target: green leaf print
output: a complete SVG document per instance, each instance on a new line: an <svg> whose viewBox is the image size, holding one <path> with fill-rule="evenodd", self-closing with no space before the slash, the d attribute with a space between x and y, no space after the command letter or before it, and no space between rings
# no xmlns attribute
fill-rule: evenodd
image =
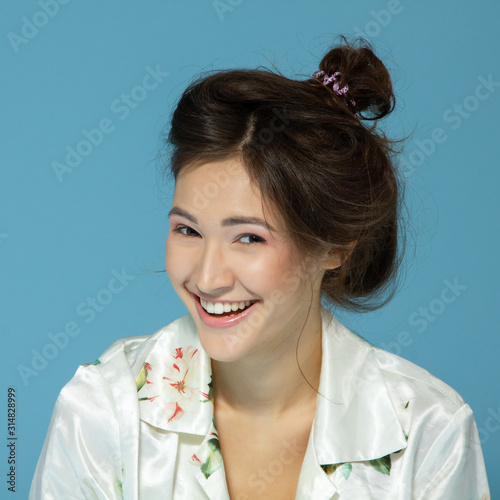
<svg viewBox="0 0 500 500"><path fill-rule="evenodd" d="M123 498L123 491L122 486L123 488L122 482L116 475L115 480L115 492L120 496L118 497Z"/></svg>
<svg viewBox="0 0 500 500"><path fill-rule="evenodd" d="M377 471L382 473L383 474L390 475L391 465L391 460L390 455L387 455L383 457L378 459L370 460L369 462L371 466L375 468Z"/></svg>
<svg viewBox="0 0 500 500"><path fill-rule="evenodd" d="M119 497L123 499L123 485L122 480L117 476L119 475L115 475L115 481L114 488L115 486L115 491L119 496ZM123 463L122 461L121 472L123 478L124 472L124 470Z"/></svg>
<svg viewBox="0 0 500 500"><path fill-rule="evenodd" d="M136 379L136 384L137 392L139 392L142 387L148 382L147 377L148 379L148 374L152 369L151 365L147 362L144 362L138 375Z"/></svg>
<svg viewBox="0 0 500 500"><path fill-rule="evenodd" d="M136 382L137 392L146 384L147 376L146 363L143 363L143 365L136 379Z"/></svg>
<svg viewBox="0 0 500 500"><path fill-rule="evenodd" d="M221 452L220 443L217 437L216 437L209 439L207 442L208 445L213 452Z"/></svg>
<svg viewBox="0 0 500 500"><path fill-rule="evenodd" d="M339 463L335 464L328 464L320 465L326 474L331 475L338 469L342 474L345 479L349 479L352 471L352 463ZM390 475L391 465L391 458L389 454L381 458L368 461L369 465L373 467L377 471L381 473L386 475Z"/></svg>
<svg viewBox="0 0 500 500"><path fill-rule="evenodd" d="M202 403L209 402L210 402L214 403L213 394L213 382L212 377L210 381L207 385L209 389L208 396L208 398L206 399L201 400Z"/></svg>
<svg viewBox="0 0 500 500"><path fill-rule="evenodd" d="M221 467L222 463L222 458L220 444L218 439L219 438L215 437L208 440L207 444L210 450L206 461L201 464L200 468L206 479L208 479L211 474Z"/></svg>
<svg viewBox="0 0 500 500"><path fill-rule="evenodd" d="M91 364L96 365L101 364L100 360L98 359Z"/></svg>
<svg viewBox="0 0 500 500"><path fill-rule="evenodd" d="M321 466L325 472L327 475L333 474L338 468L346 480L348 479L351 473L352 469L352 464L350 463L340 463L336 464L331 464L321 465Z"/></svg>
<svg viewBox="0 0 500 500"><path fill-rule="evenodd" d="M385 456L377 459L370 460L367 463L377 471L385 475L390 476L390 472L392 463L390 454ZM321 466L325 473L329 475L333 474L338 469L346 480L350 477L352 470L352 463L338 463L336 464L325 464ZM409 401L407 401L401 413L409 408ZM407 432L403 430L406 441L408 441L408 436ZM360 462L366 464L367 462Z"/></svg>

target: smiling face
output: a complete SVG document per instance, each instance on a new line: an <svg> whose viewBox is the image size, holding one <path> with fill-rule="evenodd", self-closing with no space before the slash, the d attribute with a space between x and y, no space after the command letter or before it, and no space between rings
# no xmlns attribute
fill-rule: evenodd
<svg viewBox="0 0 500 500"><path fill-rule="evenodd" d="M303 325L304 333L321 328L319 308L321 279L326 269L314 263L302 264L295 258L291 241L284 236L278 217L263 212L261 197L258 188L254 186L238 159L206 163L182 170L177 179L172 207L169 215L170 227L166 244L166 271L175 290L186 306L195 322L202 346L211 358L218 361L233 361L250 356L276 356L285 349L295 348L296 339ZM257 302L241 314L241 308L249 304L234 304L246 301ZM207 306L205 300L223 305ZM304 325L310 304L311 311ZM224 310L224 315L213 314ZM209 308L207 313L201 304Z"/></svg>

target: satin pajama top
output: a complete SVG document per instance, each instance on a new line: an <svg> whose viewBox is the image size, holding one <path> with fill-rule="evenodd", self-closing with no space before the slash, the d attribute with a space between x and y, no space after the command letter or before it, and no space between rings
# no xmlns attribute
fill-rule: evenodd
<svg viewBox="0 0 500 500"><path fill-rule="evenodd" d="M214 419L210 359L201 346L193 320L188 313L152 335L129 337L116 341L94 363L80 366L58 397L31 487L29 500L107 499L142 500L229 500L222 457ZM425 370L404 359L371 345L342 325L328 310L321 306L322 328L322 365L316 411L298 482L295 500L409 500L489 500L489 491L484 461L473 413L457 392ZM249 475L248 485L259 494L281 473L300 448L291 440L279 443L280 455L258 474ZM255 500L254 495L231 500Z"/></svg>

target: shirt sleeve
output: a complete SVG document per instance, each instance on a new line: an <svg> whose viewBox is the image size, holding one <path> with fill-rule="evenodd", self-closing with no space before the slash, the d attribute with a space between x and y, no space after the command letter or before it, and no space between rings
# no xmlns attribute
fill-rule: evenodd
<svg viewBox="0 0 500 500"><path fill-rule="evenodd" d="M420 500L489 500L490 498L485 466L477 428L472 411L466 403L457 411L448 425L440 434L430 449L416 475L414 481L414 498Z"/></svg>
<svg viewBox="0 0 500 500"><path fill-rule="evenodd" d="M75 375L62 390L55 405L48 431L31 486L29 500L84 499L121 499L122 472L121 468L118 419L112 394L105 379L93 365L84 365L79 367Z"/></svg>

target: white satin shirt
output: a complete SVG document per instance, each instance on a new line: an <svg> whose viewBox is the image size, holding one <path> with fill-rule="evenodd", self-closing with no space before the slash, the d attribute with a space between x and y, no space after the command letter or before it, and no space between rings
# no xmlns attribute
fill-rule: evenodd
<svg viewBox="0 0 500 500"><path fill-rule="evenodd" d="M62 390L57 400L46 439L31 486L29 500L75 499L176 500L229 500L217 431L214 425L210 359L201 347L193 319L187 314L150 336L137 336L117 340L95 363L80 366L72 379ZM374 347L347 329L322 306L322 368L315 416L298 483L296 500L387 500L485 500L490 498L484 462L476 425L471 409L453 389L423 369L395 355ZM294 439L281 443L281 452L265 470L248 478L249 485L260 494L284 469L298 449ZM237 500L254 500L255 496L240 496Z"/></svg>

